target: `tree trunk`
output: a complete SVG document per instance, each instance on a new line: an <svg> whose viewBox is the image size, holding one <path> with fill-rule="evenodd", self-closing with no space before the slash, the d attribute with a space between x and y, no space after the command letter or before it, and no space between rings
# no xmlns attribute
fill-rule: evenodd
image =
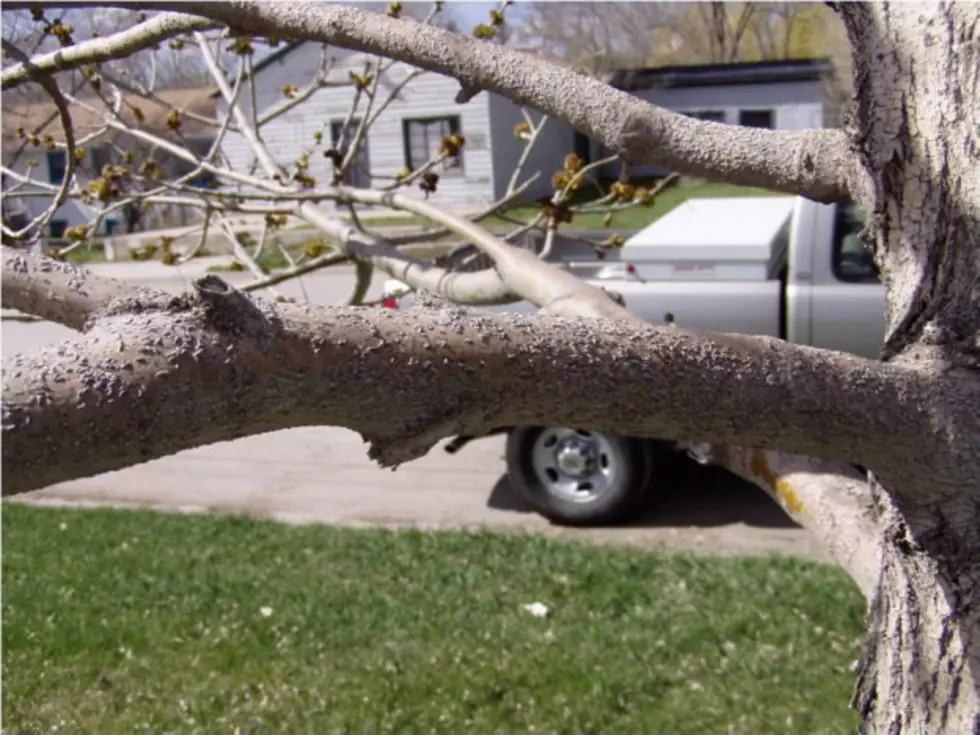
<svg viewBox="0 0 980 735"><path fill-rule="evenodd" d="M854 700L862 719L863 733L980 733L980 424L980 104L980 6L971 3L931 5L927 11L917 4L869 5L847 3L839 6L853 45L855 96L851 136L866 173L861 201L869 215L867 237L888 284L888 326L883 358L939 380L950 380L962 394L948 398L948 409L934 415L933 430L944 437L948 451L925 467L918 478L883 474L873 484L885 534L879 583L870 608L867 645Z"/></svg>
<svg viewBox="0 0 980 735"><path fill-rule="evenodd" d="M917 535L893 506L886 511L885 533L891 540L884 546L878 590L871 601L866 651L861 666L853 704L861 716L863 733L979 733L980 727L980 650L977 645L980 626L980 547L965 546L950 524ZM965 514L975 530L979 525L975 506ZM881 501L887 504L887 497L878 489Z"/></svg>

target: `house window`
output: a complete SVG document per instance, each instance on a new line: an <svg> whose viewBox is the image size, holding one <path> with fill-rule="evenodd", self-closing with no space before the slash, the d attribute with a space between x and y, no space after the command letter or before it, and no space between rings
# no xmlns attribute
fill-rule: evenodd
<svg viewBox="0 0 980 735"><path fill-rule="evenodd" d="M409 170L414 171L438 155L441 140L445 136L460 134L460 116L448 116L436 118L403 120L403 132L405 151L405 165ZM442 165L443 170L463 172L462 151L446 160Z"/></svg>
<svg viewBox="0 0 980 735"><path fill-rule="evenodd" d="M66 230L68 225L67 220L59 219L52 219L49 224L49 234L52 239L62 239Z"/></svg>
<svg viewBox="0 0 980 735"><path fill-rule="evenodd" d="M695 110L693 111L686 111L681 114L700 120L724 123L728 119L724 110Z"/></svg>
<svg viewBox="0 0 980 735"><path fill-rule="evenodd" d="M46 154L50 183L56 185L63 184L67 165L66 150L60 150L48 151Z"/></svg>
<svg viewBox="0 0 980 735"><path fill-rule="evenodd" d="M212 190L217 188L218 184L216 176L211 171L204 171L189 181L190 185L196 188Z"/></svg>
<svg viewBox="0 0 980 735"><path fill-rule="evenodd" d="M760 109L748 110L744 109L739 111L739 124L743 126L770 129L774 129L773 111L770 109Z"/></svg>
<svg viewBox="0 0 980 735"><path fill-rule="evenodd" d="M355 159L345 172L343 184L357 188L369 188L371 184L370 163L370 153L368 147L368 136L365 134L360 141ZM362 123L361 119L354 118L349 120L338 119L331 121L330 127L331 133L331 146L345 157L355 140L357 131Z"/></svg>

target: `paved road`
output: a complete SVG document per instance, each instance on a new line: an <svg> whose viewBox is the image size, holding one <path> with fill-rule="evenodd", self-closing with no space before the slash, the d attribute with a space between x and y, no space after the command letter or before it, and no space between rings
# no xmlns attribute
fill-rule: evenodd
<svg viewBox="0 0 980 735"><path fill-rule="evenodd" d="M54 486L22 497L34 503L138 506L165 510L237 512L292 522L321 522L351 525L420 525L426 527L462 527L479 526L532 531L604 542L637 544L652 547L684 547L722 554L784 552L824 558L824 554L808 533L791 525L781 511L759 491L737 482L721 471L706 470L679 458L662 467L662 488L642 518L627 528L579 530L555 528L523 507L510 490L504 473L503 440L497 437L475 442L453 457L436 447L429 455L393 472L379 469L369 461L359 436L347 430L325 427L284 431L208 446L113 473ZM207 263L182 267L176 279L174 270L151 264L116 263L92 266L102 274L131 279L177 292L205 270ZM19 352L73 336L69 330L49 323L3 323L3 352ZM316 303L341 303L350 291L351 272L339 269L284 287L286 293L302 298L302 286ZM246 281L248 276L227 274L232 281ZM377 294L381 278L376 280L371 295Z"/></svg>

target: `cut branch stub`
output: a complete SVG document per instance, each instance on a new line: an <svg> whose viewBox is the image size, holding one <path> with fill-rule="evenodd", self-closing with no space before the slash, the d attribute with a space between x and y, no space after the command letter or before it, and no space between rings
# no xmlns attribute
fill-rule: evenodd
<svg viewBox="0 0 980 735"><path fill-rule="evenodd" d="M211 274L195 281L193 285L204 310L208 324L224 334L247 336L251 338L262 337L268 339L270 326L278 329L280 325L272 321L246 293L239 291L217 276Z"/></svg>

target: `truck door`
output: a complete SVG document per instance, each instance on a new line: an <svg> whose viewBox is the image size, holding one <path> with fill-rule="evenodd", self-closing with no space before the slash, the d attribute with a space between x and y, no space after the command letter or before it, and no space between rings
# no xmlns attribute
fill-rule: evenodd
<svg viewBox="0 0 980 735"><path fill-rule="evenodd" d="M869 358L878 358L884 340L885 328L885 303L884 288L872 256L859 237L864 225L864 215L854 204L839 204L834 207L831 248L820 247L821 242L826 242L827 233L818 226L816 254L823 254L815 258L811 302L811 344L816 347L847 352Z"/></svg>

